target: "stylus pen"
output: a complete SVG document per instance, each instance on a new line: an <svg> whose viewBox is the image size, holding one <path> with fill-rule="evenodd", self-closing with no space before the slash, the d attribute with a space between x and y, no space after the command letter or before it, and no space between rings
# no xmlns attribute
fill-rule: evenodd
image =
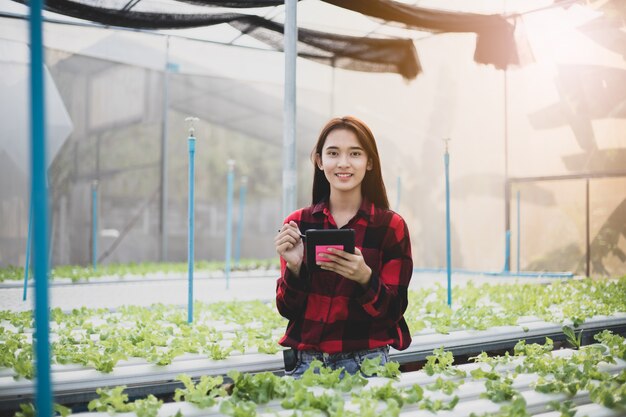
<svg viewBox="0 0 626 417"><path fill-rule="evenodd" d="M300 233L299 232L299 236L303 239L307 238L306 237L304 234ZM281 232L281 229L278 229L278 232Z"/></svg>

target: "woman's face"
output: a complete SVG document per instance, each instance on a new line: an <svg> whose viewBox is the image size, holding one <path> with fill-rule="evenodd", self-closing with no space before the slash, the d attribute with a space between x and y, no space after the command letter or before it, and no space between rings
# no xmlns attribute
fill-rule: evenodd
<svg viewBox="0 0 626 417"><path fill-rule="evenodd" d="M330 184L331 190L342 192L350 192L358 189L360 193L361 184L367 171L372 169L372 163L365 151L359 142L357 136L353 131L346 129L335 129L328 134L324 143L321 154L316 154L316 160L318 167L324 171L325 176Z"/></svg>

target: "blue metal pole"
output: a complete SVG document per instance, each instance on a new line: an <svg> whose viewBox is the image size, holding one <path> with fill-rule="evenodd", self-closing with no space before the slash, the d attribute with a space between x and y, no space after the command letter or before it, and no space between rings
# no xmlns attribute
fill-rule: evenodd
<svg viewBox="0 0 626 417"><path fill-rule="evenodd" d="M31 119L31 198L33 202L34 244L33 248L34 260L33 268L35 283L35 332L33 339L35 347L36 383L36 408L38 417L49 417L53 416L52 403L52 392L50 372L48 282L49 258L48 243L48 193L46 175L45 106L43 39L42 22L42 12L43 0L30 0L30 51L31 65L30 80L31 84L30 95Z"/></svg>
<svg viewBox="0 0 626 417"><path fill-rule="evenodd" d="M23 301L27 300L27 292L28 280L30 264L31 242L31 235L33 219L33 201L32 196L29 203L29 218L27 236L27 240L25 258L24 276L23 295Z"/></svg>
<svg viewBox="0 0 626 417"><path fill-rule="evenodd" d="M239 266L240 258L240 250L242 237L244 216L245 205L247 188L247 177L243 176L241 182L239 197L239 217L237 227L237 232L235 246L235 264Z"/></svg>
<svg viewBox="0 0 626 417"><path fill-rule="evenodd" d="M449 139L445 139L445 143L446 145L444 157L445 169L446 201L446 252L447 274L447 302L450 307L452 303L451 284L451 248L450 225L450 207L449 172L449 160L448 143Z"/></svg>
<svg viewBox="0 0 626 417"><path fill-rule="evenodd" d="M192 125L189 130L188 144L189 158L188 189L188 322L190 325L193 321L193 283L194 261L194 174L195 141L193 123L198 118L190 117L185 119L190 122Z"/></svg>
<svg viewBox="0 0 626 417"><path fill-rule="evenodd" d="M93 181L92 186L92 250L92 266L93 270L97 270L97 261L98 227L98 181Z"/></svg>
<svg viewBox="0 0 626 417"><path fill-rule="evenodd" d="M227 209L225 255L225 267L226 289L229 289L229 284L231 264L232 229L233 193L234 172L235 160L227 160L228 167L227 182Z"/></svg>
<svg viewBox="0 0 626 417"><path fill-rule="evenodd" d="M397 197L395 209L397 211L399 211L401 198L401 178L399 175L397 178Z"/></svg>
<svg viewBox="0 0 626 417"><path fill-rule="evenodd" d="M520 218L520 192L518 189L517 194L517 271L519 274L520 270L520 247L521 239Z"/></svg>
<svg viewBox="0 0 626 417"><path fill-rule="evenodd" d="M509 263L510 257L510 240L511 234L510 230L507 230L505 234L505 258L503 271L505 272L509 272L510 270L509 265L511 264Z"/></svg>

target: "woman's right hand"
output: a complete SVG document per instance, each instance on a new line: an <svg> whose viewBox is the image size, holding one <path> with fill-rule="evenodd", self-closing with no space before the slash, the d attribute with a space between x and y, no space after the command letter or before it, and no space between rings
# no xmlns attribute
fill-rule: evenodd
<svg viewBox="0 0 626 417"><path fill-rule="evenodd" d="M298 226L293 220L288 223L284 224L275 238L275 245L277 253L284 259L287 264L287 266L293 273L298 274L303 260L304 250L303 243Z"/></svg>

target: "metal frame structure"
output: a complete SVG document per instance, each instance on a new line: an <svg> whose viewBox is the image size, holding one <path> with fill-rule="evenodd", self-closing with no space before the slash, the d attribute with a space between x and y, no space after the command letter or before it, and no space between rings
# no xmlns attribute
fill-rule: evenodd
<svg viewBox="0 0 626 417"><path fill-rule="evenodd" d="M505 185L505 218L506 230L510 230L511 191L512 185L517 184L535 182L573 180L585 180L585 226L586 234L585 241L586 252L585 256L586 262L585 274L589 277L591 272L590 268L591 252L590 219L590 202L589 183L591 179L612 178L626 178L626 171L617 171L613 172L607 172L580 174L572 174L549 176L523 177L516 177L506 178ZM518 224L518 235L519 233L519 222ZM510 263L510 257L508 259ZM510 264L506 266L510 267Z"/></svg>

